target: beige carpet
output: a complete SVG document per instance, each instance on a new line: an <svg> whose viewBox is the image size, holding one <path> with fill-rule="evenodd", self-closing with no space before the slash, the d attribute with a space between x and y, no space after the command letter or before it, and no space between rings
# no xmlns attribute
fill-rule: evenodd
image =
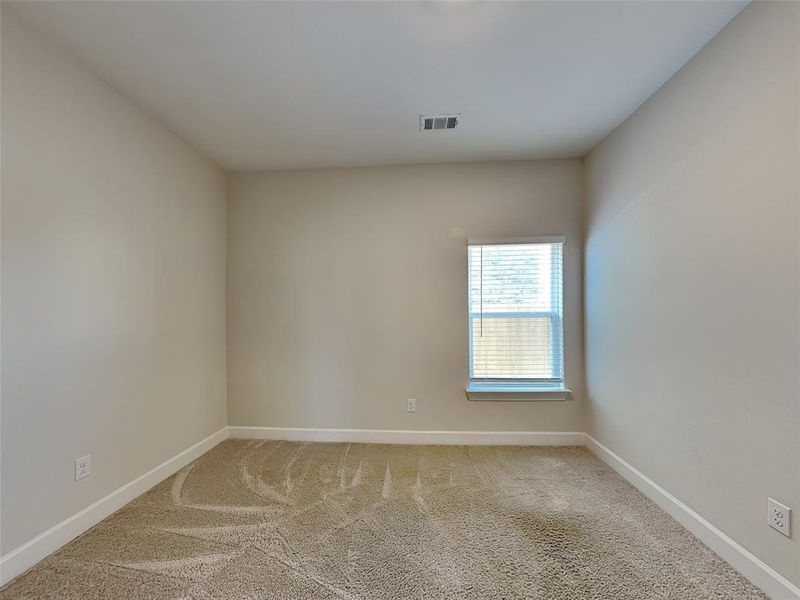
<svg viewBox="0 0 800 600"><path fill-rule="evenodd" d="M589 452L581 448L406 446L288 443L229 440L133 502L2 589L0 599L265 599L308 600L504 599L644 600L648 599L721 600L767 598Z"/></svg>

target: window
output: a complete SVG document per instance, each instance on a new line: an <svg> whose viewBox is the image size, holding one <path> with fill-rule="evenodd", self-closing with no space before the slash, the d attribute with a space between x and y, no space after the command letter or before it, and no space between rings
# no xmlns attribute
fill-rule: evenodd
<svg viewBox="0 0 800 600"><path fill-rule="evenodd" d="M562 389L564 385L563 370L563 258L563 238L540 238L524 239L513 238L505 240L468 240L468 274L470 390Z"/></svg>

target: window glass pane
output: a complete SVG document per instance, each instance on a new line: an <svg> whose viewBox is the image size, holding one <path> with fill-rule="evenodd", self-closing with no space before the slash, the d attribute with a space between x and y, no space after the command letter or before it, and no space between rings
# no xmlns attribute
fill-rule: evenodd
<svg viewBox="0 0 800 600"><path fill-rule="evenodd" d="M474 379L532 379L561 381L563 368L562 329L562 243L527 243L521 244L469 245L470 376Z"/></svg>

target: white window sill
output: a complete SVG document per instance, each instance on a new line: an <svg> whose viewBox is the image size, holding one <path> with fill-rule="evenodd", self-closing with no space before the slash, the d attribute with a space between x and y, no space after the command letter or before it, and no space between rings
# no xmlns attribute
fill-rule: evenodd
<svg viewBox="0 0 800 600"><path fill-rule="evenodd" d="M467 398L472 401L569 401L574 400L572 391L561 386L484 383L470 383L466 389Z"/></svg>

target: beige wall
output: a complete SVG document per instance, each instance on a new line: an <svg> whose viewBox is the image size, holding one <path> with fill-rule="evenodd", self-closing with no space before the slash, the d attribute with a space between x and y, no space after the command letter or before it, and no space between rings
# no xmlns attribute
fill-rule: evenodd
<svg viewBox="0 0 800 600"><path fill-rule="evenodd" d="M2 550L4 554L225 425L225 174L100 81L31 33L3 9L2 20L2 322ZM74 458L91 452L94 474L79 482L74 482Z"/></svg>
<svg viewBox="0 0 800 600"><path fill-rule="evenodd" d="M584 408L581 286L583 162L571 160L229 174L228 181L228 417L230 425L453 430L589 430L594 436L794 582L800 583L798 542L781 537L764 525L768 494L800 510L798 192L798 4L758 4L750 6L685 68L593 152L586 162L588 200L586 259L587 372L591 398ZM5 553L226 424L225 310L225 176L218 168L2 11L2 430L1 551ZM567 384L576 391L576 402L468 402L463 390L467 375L466 248L456 228L471 236L565 234L565 352ZM73 460L84 453L93 453L93 476L73 482ZM417 413L405 412L408 397L417 398Z"/></svg>
<svg viewBox="0 0 800 600"><path fill-rule="evenodd" d="M588 215L586 258L586 344L589 427L594 436L793 582L800 585L800 524L796 520L794 540L786 538L766 527L766 497L772 496L800 512L800 435L798 375L798 217L799 191L798 3L754 3L744 11L637 112L592 152L587 161Z"/></svg>
<svg viewBox="0 0 800 600"><path fill-rule="evenodd" d="M246 173L229 175L228 317L229 419L230 425L305 427L452 430L582 430L581 237L582 161L578 160ZM467 377L466 242L450 234L457 227L473 237L565 233L565 363L567 384L576 389L576 402L468 402L463 391ZM417 413L406 413L406 398L417 398Z"/></svg>

